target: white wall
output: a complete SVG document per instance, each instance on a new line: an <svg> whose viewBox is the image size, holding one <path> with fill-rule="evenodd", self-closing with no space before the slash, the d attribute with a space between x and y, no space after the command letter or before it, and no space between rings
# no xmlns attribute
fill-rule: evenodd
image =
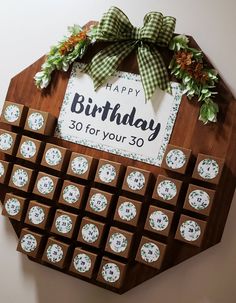
<svg viewBox="0 0 236 303"><path fill-rule="evenodd" d="M16 74L36 60L43 54L47 52L50 46L63 36L66 31L66 27L76 23L82 25L89 20L99 20L103 12L107 10L111 5L115 5L124 10L133 24L137 26L141 25L144 14L150 11L160 11L167 15L171 15L177 18L176 32L189 34L193 36L218 70L236 97L236 41L235 37L236 19L236 0L200 0L196 1L178 0L153 0L137 1L87 0L83 1L67 0L42 0L38 1L26 0L0 0L0 107L4 101L10 79ZM4 218L0 217L0 303L48 303L53 301L59 303L98 303L106 301L119 302L148 302L183 303L187 302L196 303L235 303L236 290L235 286L236 272L235 260L236 252L236 225L234 217L236 206L234 200L221 244L199 255L132 290L121 297L76 279L61 274L57 272L30 262L23 256L15 252L16 238L8 221Z"/></svg>

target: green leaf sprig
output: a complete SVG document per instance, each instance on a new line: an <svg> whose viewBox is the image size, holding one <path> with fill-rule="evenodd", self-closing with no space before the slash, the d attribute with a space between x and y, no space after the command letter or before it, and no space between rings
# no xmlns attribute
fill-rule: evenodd
<svg viewBox="0 0 236 303"><path fill-rule="evenodd" d="M184 35L178 35L173 38L169 44L169 48L174 51L174 55L170 63L169 67L171 70L171 74L173 74L177 79L181 80L181 84L183 92L190 99L196 97L201 104L200 111L199 119L205 124L209 122L217 122L217 114L219 111L218 104L213 101L213 99L217 92L213 90L218 80L217 72L213 69L207 67L203 61L203 53L197 49L189 47L189 39Z"/></svg>
<svg viewBox="0 0 236 303"><path fill-rule="evenodd" d="M66 72L69 68L72 63L78 58L82 58L89 44L93 43L95 40L96 26L92 26L88 29L84 30L78 25L73 26L68 28L69 34L62 39L57 45L51 47L50 51L47 55L45 62L42 64L41 69L34 77L36 86L40 89L46 88L50 84L52 74L54 70L58 70Z"/></svg>

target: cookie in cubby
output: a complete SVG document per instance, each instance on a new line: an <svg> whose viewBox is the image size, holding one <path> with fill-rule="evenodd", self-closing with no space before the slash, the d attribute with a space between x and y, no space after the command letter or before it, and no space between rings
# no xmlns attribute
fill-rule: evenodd
<svg viewBox="0 0 236 303"><path fill-rule="evenodd" d="M165 254L166 248L166 244L157 241L143 236L141 239L135 260L140 263L142 263L148 266L152 267L156 269L160 269L162 265Z"/></svg>
<svg viewBox="0 0 236 303"><path fill-rule="evenodd" d="M159 175L156 182L153 193L152 198L172 205L176 205L179 195L182 184L182 181L164 176L165 175Z"/></svg>
<svg viewBox="0 0 236 303"><path fill-rule="evenodd" d="M21 231L21 232L17 248L17 252L18 251L27 255L31 257L36 258L41 254L42 250L42 246L44 238L44 236L38 233L34 232L27 228L23 228Z"/></svg>
<svg viewBox="0 0 236 303"><path fill-rule="evenodd" d="M178 227L175 235L175 239L176 239L189 244L200 247L202 243L204 237L204 233L206 228L206 222L189 216L183 215L181 215L179 221Z"/></svg>
<svg viewBox="0 0 236 303"><path fill-rule="evenodd" d="M94 270L95 262L96 264L97 255L93 253L80 248L81 247L76 247L73 254L72 260L70 266L70 272L72 272L77 275L83 276L89 278L91 278L93 274Z"/></svg>
<svg viewBox="0 0 236 303"><path fill-rule="evenodd" d="M26 204L26 198L18 196L12 193L6 193L4 201L2 215L6 216L17 221L21 221L24 214L24 212Z"/></svg>

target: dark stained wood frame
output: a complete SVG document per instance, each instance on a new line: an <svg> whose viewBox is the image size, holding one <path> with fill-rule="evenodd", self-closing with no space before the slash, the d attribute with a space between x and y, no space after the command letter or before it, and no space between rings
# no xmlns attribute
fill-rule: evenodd
<svg viewBox="0 0 236 303"><path fill-rule="evenodd" d="M183 261L220 242L235 189L236 171L236 121L235 117L236 111L236 103L230 91L221 78L216 88L219 93L216 97L216 101L219 105L220 110L217 123L205 125L198 120L199 110L199 104L194 101L189 101L186 96L183 96L170 142L171 144L193 150L188 168L185 175L179 175L174 172L166 171L161 168L127 158L68 142L52 137L45 138L44 141L63 146L73 151L85 154L98 159L102 158L120 163L126 166L132 166L150 171L155 178L160 174L181 180L183 184L177 205L165 207L175 211L172 225L168 239L168 244L165 258L161 270L157 270L134 261L135 253L142 235L146 217L145 215L141 216L136 232L137 236L134 242L133 251L128 261L128 268L122 288L118 289L96 281L96 276L91 279L81 276L80 278L118 293L122 293L167 269ZM49 112L58 118L70 74L71 69L67 72L54 72L51 85L42 92L36 88L33 77L40 69L45 58L44 56L12 78L7 93L6 100L23 104L35 109ZM216 190L215 198L211 213L207 220L207 227L201 248L189 245L174 239L175 232L179 221L180 214L191 215L199 219L205 219L199 214L195 214L183 209L183 205L188 186L190 183ZM217 186L192 179L192 173L198 153L206 154L225 159L225 165L220 182ZM119 70L138 73L136 56L132 52L121 65ZM95 53L106 45L106 43L97 43L88 50L83 62L88 62ZM151 192L154 186L154 179L149 193L144 197L142 209L143 214L147 213L150 201L155 205L155 201L151 199ZM25 227L24 223L11 220L13 227L19 238L21 229ZM167 66L171 58L172 53L166 49L160 49ZM4 159L25 166L25 160L17 159L7 154ZM1 127L27 135L31 134L26 131L19 130L15 127L6 126L1 123ZM1 196L5 196L7 189L2 183L0 187ZM28 257L33 261L54 268L50 264ZM199 48L193 38L189 37L191 46ZM153 238L167 243L167 239L157 235ZM68 274L78 276L65 269L57 269ZM39 133L33 136L39 140L43 138ZM116 226L122 228L122 223L112 222ZM119 188L116 195L122 195L123 191ZM27 167L33 168L35 164L27 163ZM56 176L60 177L62 172L53 172ZM104 251L100 251L98 257L100 260ZM120 261L119 257L112 256L115 260ZM28 199L33 195L25 194ZM94 181L89 181L92 188ZM47 167L41 170L48 172ZM100 267L97 263L95 271ZM161 203L156 205L162 207ZM205 57L209 64L209 60Z"/></svg>

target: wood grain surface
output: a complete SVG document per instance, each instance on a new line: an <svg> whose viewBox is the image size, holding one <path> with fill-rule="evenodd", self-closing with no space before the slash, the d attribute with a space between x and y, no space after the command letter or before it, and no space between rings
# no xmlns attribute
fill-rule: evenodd
<svg viewBox="0 0 236 303"><path fill-rule="evenodd" d="M135 255L128 258L128 269L123 287L119 290L98 282L94 278L90 282L120 293L124 292L157 274L218 243L221 239L235 188L236 164L236 125L235 116L236 104L229 90L220 78L217 88L219 93L216 98L220 111L218 118L218 122L207 125L203 125L198 119L199 111L199 104L194 101L189 101L184 95L181 103L170 142L171 144L187 148L192 150L192 155L187 173L183 176L173 172L166 171L161 168L127 158L64 141L56 138L48 138L44 141L58 144L76 152L83 153L98 159L105 159L121 163L126 166L133 166L150 171L154 176L144 202L145 206L142 213L142 218L137 229L137 236L134 248L138 246L146 216L156 178L160 173L183 181L183 186L176 207L165 205L166 208L175 211L172 227L168 238L156 235L152 237L167 244L167 251L161 271L156 270L138 263L134 261ZM46 57L42 57L11 80L7 95L6 100L23 104L35 109L47 111L58 117L63 100L71 70L67 72L54 72L50 86L42 92L35 87L33 77L39 70ZM199 219L205 218L200 215L182 209L189 182L194 184L216 190L215 198L211 213L207 220L207 228L201 249L173 239L174 237L180 214L191 215ZM193 181L191 177L198 152L226 159L220 183L216 186L199 181ZM119 68L123 71L138 73L138 67L135 53L131 53L125 60ZM87 62L99 49L103 48L105 44L97 44L90 48L83 62ZM10 220L18 236L24 224ZM172 56L167 49L161 50L167 65ZM17 163L32 167L34 167L22 160L17 160ZM1 195L5 194L7 188L1 185ZM7 161L16 161L12 156L6 156ZM191 45L197 47L196 43L191 37ZM41 263L40 259L29 258L33 261ZM118 194L122 194L122 190L112 190ZM41 135L34 135L36 139L42 139ZM1 124L1 128L10 129L5 125ZM119 257L112 256L115 260L120 261ZM18 131L13 126L12 131ZM116 226L121 227L117 222ZM46 266L51 266L45 263Z"/></svg>

